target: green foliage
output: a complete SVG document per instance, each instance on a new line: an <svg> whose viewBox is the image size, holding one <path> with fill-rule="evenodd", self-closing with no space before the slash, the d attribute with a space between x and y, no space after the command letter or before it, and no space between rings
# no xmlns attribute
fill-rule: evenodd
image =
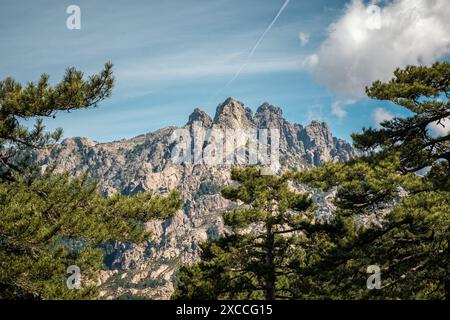
<svg viewBox="0 0 450 320"><path fill-rule="evenodd" d="M428 130L431 123L443 124L450 115L449 100L450 65L446 63L437 63L430 67L411 67L395 70L395 78L386 83L376 82L367 90L368 95L373 98L391 101L410 110L412 115L403 119L398 118L382 123L382 129L364 129L363 133L353 135L357 147L368 152L367 156L341 164L328 164L320 168L297 174L296 179L312 186L326 189L337 187L336 205L337 213L334 223L346 225L345 231L327 233L333 247L314 265L299 271L305 278L310 278L317 286L308 288L316 291L322 297L340 299L346 298L359 299L450 299L450 151L450 134L437 136ZM382 290L367 290L365 284L368 275L366 271L369 264L381 267ZM371 223L356 223L367 218ZM418 175L418 169L428 169Z"/></svg>
<svg viewBox="0 0 450 320"><path fill-rule="evenodd" d="M450 116L449 94L450 68L449 63L436 63L429 67L413 66L396 70L391 81L384 83L377 81L366 91L370 98L388 100L410 111L410 116L382 122L380 129L364 129L362 133L352 135L356 146L364 152L364 156L344 163L332 163L300 173L291 172L280 177L260 176L257 168L232 171L232 178L240 185L223 189L222 194L228 199L242 202L245 206L224 214L224 220L233 232L220 239L203 244L201 262L181 270L174 298L197 299L232 299L239 298L262 299L284 298L321 299L450 299L450 130L445 134L438 135L430 131L430 125L445 125ZM292 180L325 190L336 189L335 201L336 213L328 224L317 224L310 214L304 212L310 205L306 197L288 191L288 180ZM381 270L381 289L369 290L366 286L368 277L367 268L376 264Z"/></svg>
<svg viewBox="0 0 450 320"><path fill-rule="evenodd" d="M238 185L222 188L222 195L228 199L243 204L236 209L225 213L224 220L231 232L226 236L202 245L202 262L182 269L179 276L177 288L174 298L195 299L259 299L292 298L295 293L291 285L291 278L296 276L294 271L304 262L305 251L301 244L308 242L306 235L312 222L311 202L308 195L295 192L290 189L286 177L262 175L260 169L251 166L245 169L233 169L230 176Z"/></svg>
<svg viewBox="0 0 450 320"><path fill-rule="evenodd" d="M179 193L173 192L164 197L142 192L133 198L118 193L107 199L98 192L97 183L90 182L86 176L72 177L67 173L57 174L51 169L41 174L38 166L32 163L32 153L38 148L45 148L60 138L61 130L51 133L45 132L42 119L38 119L32 131L21 125L19 121L37 117L54 116L56 112L92 107L111 94L113 84L112 65L108 63L100 74L83 81L83 73L69 68L62 82L52 87L48 85L48 76L43 75L37 84L31 83L24 87L9 78L0 82L0 287L0 299L75 299L96 297L99 272L103 266L104 253L99 246L109 240L126 241L144 241L150 236L145 230L145 222L153 218L165 218L173 214L182 205ZM69 290L66 285L67 276L66 271L70 265L77 265L81 270L81 290Z"/></svg>
<svg viewBox="0 0 450 320"><path fill-rule="evenodd" d="M31 153L34 149L46 147L48 144L56 142L62 136L62 128L52 132L46 132L42 117L54 117L58 111L66 111L94 107L101 101L110 96L114 82L111 63L107 63L102 71L97 75L90 76L87 80L83 80L83 73L72 68L67 69L63 80L54 86L49 86L49 75L43 74L37 83L31 82L24 87L11 78L0 81L0 180L11 180L14 172L26 172L35 168L30 163ZM32 130L27 129L20 121L38 117Z"/></svg>
<svg viewBox="0 0 450 320"><path fill-rule="evenodd" d="M445 120L450 117L449 87L450 79L450 63L435 63L432 67L416 66L409 66L403 70L398 69L394 72L395 78L386 83L374 82L372 86L366 90L369 97L382 100L388 100L411 111L413 116L405 118L398 118L382 123L382 129L364 129L362 134L352 134L353 138L357 147L363 150L373 151L379 148L384 152L399 152L401 161L400 169L405 172L414 172L432 165L438 160L443 160L450 163L450 138L448 134L440 136L433 135L428 128L430 124L444 126Z"/></svg>

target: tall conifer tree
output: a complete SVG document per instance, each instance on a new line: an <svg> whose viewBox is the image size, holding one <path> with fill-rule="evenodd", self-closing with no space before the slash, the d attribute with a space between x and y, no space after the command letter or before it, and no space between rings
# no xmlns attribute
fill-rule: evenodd
<svg viewBox="0 0 450 320"><path fill-rule="evenodd" d="M110 96L114 81L112 74L112 65L107 63L101 73L83 80L83 73L72 68L68 69L62 81L50 87L48 75L43 75L37 83L31 82L24 87L9 77L0 82L0 298L17 299L52 299L95 298L98 290L97 285L99 272L103 266L103 253L98 247L107 240L142 241L148 238L144 223L153 218L166 218L175 212L182 205L178 193L174 192L165 197L142 193L134 197L123 196L119 193L107 199L98 192L97 183L89 180L87 176L73 177L66 173L54 174L52 168L42 174L38 165L33 162L33 153L40 148L48 148L60 138L62 129L46 133L42 118L53 117L58 112L94 107L101 101ZM66 283L68 277L67 268L72 265L79 266L81 273L81 289L71 291ZM30 130L23 125L23 121L37 118L34 128Z"/></svg>
<svg viewBox="0 0 450 320"><path fill-rule="evenodd" d="M338 191L335 201L338 210L335 222L346 226L340 233L330 234L334 248L313 268L301 270L302 274L321 279L316 282L322 284L323 296L341 298L428 299L450 299L450 130L449 124L450 110L449 96L450 76L450 65L446 63L436 63L431 66L412 66L395 70L393 79L385 83L377 81L366 90L369 97L381 100L387 100L408 109L411 114L403 118L396 118L383 122L380 129L364 129L362 133L352 135L356 146L367 153L364 157L342 164L329 164L324 167L297 174L300 181L326 189L336 186ZM381 270L381 290L366 290L365 285L368 265L377 265Z"/></svg>
<svg viewBox="0 0 450 320"><path fill-rule="evenodd" d="M229 232L226 236L202 245L201 262L190 267L183 268L180 273L177 289L173 298L196 299L279 299L293 298L295 294L291 285L295 272L304 261L305 252L301 244L306 242L308 228L313 217L310 207L311 202L307 195L295 192L290 188L286 177L262 175L261 170L255 167L250 167L243 169L233 169L230 176L238 185L222 189L222 194L225 198L242 204L235 209L224 213L224 220Z"/></svg>

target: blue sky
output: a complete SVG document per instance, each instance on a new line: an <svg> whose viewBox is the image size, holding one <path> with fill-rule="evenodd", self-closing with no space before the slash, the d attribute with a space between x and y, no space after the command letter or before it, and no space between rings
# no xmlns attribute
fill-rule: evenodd
<svg viewBox="0 0 450 320"><path fill-rule="evenodd" d="M0 79L10 76L21 82L37 80L41 73L49 73L53 82L60 80L66 67L73 66L89 74L98 72L106 61L113 61L116 84L112 97L95 109L58 114L56 118L46 120L48 128L63 127L65 136L86 136L99 142L131 137L170 125L183 125L194 108L199 106L213 116L217 105L231 95L254 110L265 101L283 108L284 114L291 121L306 125L313 119L326 120L335 136L348 139L351 132L359 131L363 126L375 126L378 118L406 114L400 109L384 102L367 100L361 93L368 80L389 77L394 67L414 63L427 63L448 58L449 40L448 6L439 1L432 8L422 0L410 0L417 4L413 12L418 14L414 21L424 21L419 28L395 33L396 28L404 28L411 16L403 13L406 0L376 2L384 19L377 28L367 28L365 13L370 3L358 1L321 0L317 1L291 0L249 59L249 53L286 0L167 0L163 1L43 0L1 0L0 5ZM73 3L81 8L81 30L69 30L66 26L66 8ZM433 37L421 32L428 29L441 31ZM426 50L416 44L424 40L430 41ZM409 45L405 53L399 53L400 49L394 45ZM244 63L245 65L238 77L227 85ZM300 33L307 36L300 41Z"/></svg>

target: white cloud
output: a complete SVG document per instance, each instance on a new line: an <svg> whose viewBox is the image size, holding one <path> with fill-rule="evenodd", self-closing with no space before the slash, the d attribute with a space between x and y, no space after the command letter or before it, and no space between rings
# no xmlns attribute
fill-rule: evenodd
<svg viewBox="0 0 450 320"><path fill-rule="evenodd" d="M346 7L342 15L329 27L328 36L319 49L314 59L310 58L307 65L318 79L329 87L340 93L361 97L364 93L364 87L371 84L375 80L385 81L390 79L396 67L403 67L410 64L429 64L450 53L450 5L447 0L395 0L380 8L374 5L366 5L360 0L353 0Z"/></svg>
<svg viewBox="0 0 450 320"><path fill-rule="evenodd" d="M317 54L313 54L306 56L305 59L304 59L301 64L302 68L309 69L307 70L312 70L318 63L319 62Z"/></svg>
<svg viewBox="0 0 450 320"><path fill-rule="evenodd" d="M375 123L375 124L379 126L382 122L392 120L394 117L390 112L383 108L377 108L374 112L372 116Z"/></svg>
<svg viewBox="0 0 450 320"><path fill-rule="evenodd" d="M357 101L354 99L349 99L345 100L337 100L332 104L331 109L331 113L341 119L345 117L347 115L347 111L343 108L346 106L354 104Z"/></svg>
<svg viewBox="0 0 450 320"><path fill-rule="evenodd" d="M432 123L428 126L439 136L444 136L450 133L450 118L449 118L442 120L439 124L438 122L434 123Z"/></svg>
<svg viewBox="0 0 450 320"><path fill-rule="evenodd" d="M301 46L305 46L309 41L310 37L310 34L308 33L303 32L299 32L298 36L300 41Z"/></svg>

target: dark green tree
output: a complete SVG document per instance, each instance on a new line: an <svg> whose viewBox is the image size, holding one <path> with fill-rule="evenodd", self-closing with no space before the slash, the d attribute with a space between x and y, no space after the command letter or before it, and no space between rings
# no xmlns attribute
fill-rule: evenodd
<svg viewBox="0 0 450 320"><path fill-rule="evenodd" d="M178 193L174 192L165 197L142 193L134 197L127 197L118 193L109 198L104 198L98 191L97 183L89 180L86 175L72 178L68 173L56 174L52 168L41 174L40 167L33 163L33 153L39 148L48 148L59 139L62 133L61 128L52 133L46 132L41 118L53 116L59 111L68 111L96 106L102 100L110 96L113 83L112 66L109 62L100 74L92 76L85 80L82 73L73 69L68 69L62 81L54 86L48 85L48 76L44 74L37 83L30 83L24 87L9 78L0 82L0 299L67 299L96 297L99 272L103 266L103 253L99 246L108 240L129 241L143 241L150 236L145 229L145 222L153 218L166 218L175 212L182 205ZM81 289L71 291L67 286L67 267L75 265L81 269ZM23 125L23 121L38 117L34 129L30 130Z"/></svg>
<svg viewBox="0 0 450 320"><path fill-rule="evenodd" d="M301 194L291 189L285 176L262 175L261 170L255 167L250 167L243 169L233 169L230 176L238 185L222 188L222 195L227 199L240 203L236 209L224 213L224 221L228 229L227 235L214 241L205 243L201 247L201 262L189 267L181 268L177 288L173 298L178 299L286 299L296 297L292 287L292 277L296 277L296 271L301 264L305 263L305 251L302 244L307 242L307 234L313 227L313 214L310 210L311 202L307 194Z"/></svg>
<svg viewBox="0 0 450 320"><path fill-rule="evenodd" d="M377 81L366 90L369 97L392 102L409 110L411 115L404 118L396 118L382 123L380 129L364 129L362 134L353 134L355 145L366 153L364 157L341 164L329 164L317 169L297 174L299 180L310 185L324 189L337 188L336 203L337 213L333 223L344 228L328 234L330 248L316 264L298 272L314 280L323 297L342 298L417 299L450 299L450 140L448 121L450 114L449 96L450 68L449 63L436 63L429 67L412 66L396 70L391 81L384 83ZM381 270L382 289L366 289L367 269L368 265L378 265ZM448 131L438 135L429 128L434 125L441 126Z"/></svg>
<svg viewBox="0 0 450 320"><path fill-rule="evenodd" d="M57 112L97 107L98 103L111 95L114 79L112 75L112 63L107 63L100 74L91 76L87 79L83 79L83 73L72 68L67 69L62 81L54 86L49 85L49 75L43 74L37 82L31 82L24 86L9 77L0 82L0 181L11 180L14 172L24 173L34 169L30 162L32 153L35 149L47 147L58 140L62 134L62 129L46 133L42 117L55 117ZM30 130L23 125L24 121L37 118L34 128Z"/></svg>

